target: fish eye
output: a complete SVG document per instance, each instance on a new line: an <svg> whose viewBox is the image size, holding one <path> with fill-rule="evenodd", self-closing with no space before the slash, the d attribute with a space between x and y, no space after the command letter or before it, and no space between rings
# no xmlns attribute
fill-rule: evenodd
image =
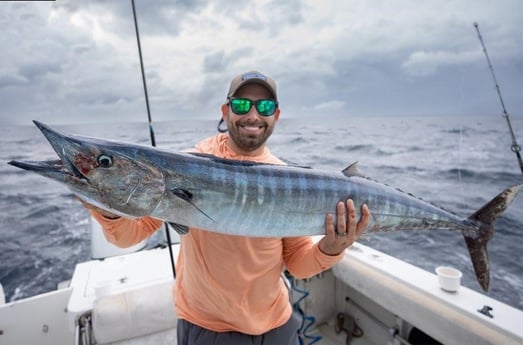
<svg viewBox="0 0 523 345"><path fill-rule="evenodd" d="M104 154L98 156L97 161L100 167L107 168L112 166L112 157Z"/></svg>

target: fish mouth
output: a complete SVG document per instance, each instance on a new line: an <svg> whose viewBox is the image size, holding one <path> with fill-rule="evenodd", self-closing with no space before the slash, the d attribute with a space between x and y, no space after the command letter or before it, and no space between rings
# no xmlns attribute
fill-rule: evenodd
<svg viewBox="0 0 523 345"><path fill-rule="evenodd" d="M60 133L52 129L46 125L37 121L33 121L50 143L60 159L56 160L42 161L24 161L12 160L7 163L11 165L25 170L34 172L51 178L56 180L63 181L67 179L85 183L89 181L87 177L78 170L68 157L65 151L65 147L69 144L77 142L77 140Z"/></svg>
<svg viewBox="0 0 523 345"><path fill-rule="evenodd" d="M88 182L90 181L82 174L79 171L76 167L70 163L66 165L60 160L38 161L24 161L10 160L8 164L25 170L30 171L56 179L62 180L63 178L68 177L78 180Z"/></svg>

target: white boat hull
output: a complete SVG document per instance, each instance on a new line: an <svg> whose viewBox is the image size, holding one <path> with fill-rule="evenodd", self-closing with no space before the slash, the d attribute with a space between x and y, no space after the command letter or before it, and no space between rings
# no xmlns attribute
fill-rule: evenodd
<svg viewBox="0 0 523 345"><path fill-rule="evenodd" d="M345 344L346 332L337 334L335 324L339 313L352 316L363 332L363 337L353 339L352 344L407 344L415 328L444 344L523 344L523 312L462 286L457 293L448 293L439 288L436 275L357 243L346 252L345 258L331 270L311 279L298 281L296 286L311 293L300 304L307 315L315 316L316 321L310 333L322 336L321 344ZM171 290L173 281L167 248L145 251L78 264L69 286L63 289L0 306L0 344L84 344L90 342L94 344L175 344L176 322ZM492 307L493 319L477 311L485 305ZM173 245L176 256L179 245ZM300 298L295 292L293 299Z"/></svg>

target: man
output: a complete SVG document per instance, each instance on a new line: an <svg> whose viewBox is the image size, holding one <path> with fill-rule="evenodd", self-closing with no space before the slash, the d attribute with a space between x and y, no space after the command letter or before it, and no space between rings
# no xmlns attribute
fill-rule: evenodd
<svg viewBox="0 0 523 345"><path fill-rule="evenodd" d="M177 278L173 294L178 316L178 345L214 344L241 345L248 344L298 345L297 330L300 322L293 317L287 290L280 276L285 266L297 279L309 277L329 268L342 258L344 250L358 238L368 224L370 213L366 205L361 208L361 220L357 220L353 201L349 201L336 204L337 225L332 214L326 214L325 227L326 235L315 245L309 237L277 238L256 238L227 235L191 228L188 234L181 237L181 246L177 266ZM223 158L277 164L285 164L269 152L267 142L280 116L275 81L255 70L238 76L232 80L225 104L221 107L222 121L226 123L228 134L221 133L199 142L192 151L210 154ZM132 220L119 217L87 205L94 217L100 222L109 241L123 247L132 245L151 235L161 225L161 221L148 217Z"/></svg>

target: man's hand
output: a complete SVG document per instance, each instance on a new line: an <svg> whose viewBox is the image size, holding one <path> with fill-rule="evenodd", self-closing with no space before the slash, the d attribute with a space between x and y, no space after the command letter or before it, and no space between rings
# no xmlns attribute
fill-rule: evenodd
<svg viewBox="0 0 523 345"><path fill-rule="evenodd" d="M336 213L337 217L337 224L334 224L334 216L330 213L327 214L325 224L326 234L319 242L319 248L324 254L331 255L338 255L355 242L359 238L366 228L370 219L370 212L366 204L363 204L361 208L361 217L358 222L356 218L356 210L353 202L350 198L346 203L340 202L337 205Z"/></svg>
<svg viewBox="0 0 523 345"><path fill-rule="evenodd" d="M93 205L77 197L77 201L78 200L82 203L84 207L90 210L92 210L100 214L104 217L108 219L115 219L120 218L120 216L112 213L100 208Z"/></svg>

